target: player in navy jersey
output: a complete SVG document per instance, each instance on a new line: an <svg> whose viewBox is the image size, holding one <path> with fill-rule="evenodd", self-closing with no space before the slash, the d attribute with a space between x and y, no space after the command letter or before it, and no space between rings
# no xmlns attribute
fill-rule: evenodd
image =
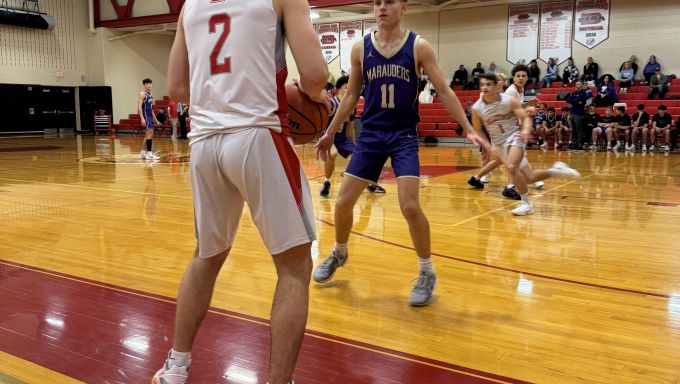
<svg viewBox="0 0 680 384"><path fill-rule="evenodd" d="M319 195L325 198L329 196L331 184L331 178L335 169L335 160L338 154L346 159L353 153L355 145L356 139L353 123L356 109L350 115L347 121L343 123L342 128L337 131L335 135L333 145L330 151L330 156L324 163L325 180ZM341 76L336 82L335 87L336 93L331 100L332 107L329 124L331 123L338 106L343 97L346 92L349 76ZM385 189L376 184L372 184L367 187L368 192L379 193L386 193Z"/></svg>
<svg viewBox="0 0 680 384"><path fill-rule="evenodd" d="M324 160L328 158L335 134L353 110L357 102L363 85L365 90L365 98L361 132L341 186L335 207L336 244L329 257L318 266L313 275L314 281L325 282L331 279L338 268L348 261L347 244L353 221L353 208L362 191L368 184L377 182L385 162L389 158L397 179L398 197L401 211L407 221L414 246L419 259L420 273L409 300L412 306L425 306L431 301L436 280L430 255L430 233L429 224L419 204L419 171L418 142L416 126L419 120L417 107L418 87L421 67L427 74L444 106L464 128L471 132L472 128L456 95L449 87L437 63L434 50L428 42L412 32L401 28L401 19L407 8L407 0L375 0L373 4L378 29L354 44L351 54L351 71L348 88L332 123L317 144L318 155ZM488 142L480 138L485 147L490 148Z"/></svg>
<svg viewBox="0 0 680 384"><path fill-rule="evenodd" d="M160 158L152 153L152 142L155 126L158 122L154 113L153 112L153 96L151 92L152 86L152 80L146 77L143 81L144 90L139 93L138 100L138 112L141 119L141 123L144 128L144 132L145 140L143 145L146 149L142 149L140 153L140 158L148 160L157 160Z"/></svg>

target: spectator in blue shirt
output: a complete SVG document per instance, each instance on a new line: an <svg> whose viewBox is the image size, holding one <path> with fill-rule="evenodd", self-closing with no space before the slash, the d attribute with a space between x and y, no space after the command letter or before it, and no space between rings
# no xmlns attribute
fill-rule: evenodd
<svg viewBox="0 0 680 384"><path fill-rule="evenodd" d="M631 67L630 61L623 64L623 68L620 72L620 80L619 85L622 93L627 93L627 89L632 86L634 78L634 71Z"/></svg>
<svg viewBox="0 0 680 384"><path fill-rule="evenodd" d="M653 55L651 55L648 62L645 66L643 70L643 74L645 78L645 85L649 84L650 80L650 79L655 73L656 68L661 66L659 62L656 61L656 57Z"/></svg>

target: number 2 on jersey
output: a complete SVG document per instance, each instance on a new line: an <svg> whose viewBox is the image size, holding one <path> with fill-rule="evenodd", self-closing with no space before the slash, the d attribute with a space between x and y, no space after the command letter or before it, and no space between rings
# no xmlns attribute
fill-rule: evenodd
<svg viewBox="0 0 680 384"><path fill-rule="evenodd" d="M394 96L394 92L395 84L389 84L389 87L386 83L381 86L382 99L381 106L383 108L395 109Z"/></svg>
<svg viewBox="0 0 680 384"><path fill-rule="evenodd" d="M223 62L219 64L219 60L218 56L230 32L230 17L226 14L218 14L211 16L209 22L209 31L211 34L216 32L216 26L219 24L223 24L223 29L211 53L210 58L211 74L215 75L223 73L229 73L231 70L231 65L230 57L225 57Z"/></svg>

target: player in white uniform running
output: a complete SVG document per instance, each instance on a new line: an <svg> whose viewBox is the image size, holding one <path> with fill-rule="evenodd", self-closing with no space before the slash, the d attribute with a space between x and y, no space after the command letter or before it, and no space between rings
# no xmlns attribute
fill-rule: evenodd
<svg viewBox="0 0 680 384"><path fill-rule="evenodd" d="M309 286L312 264L310 249L315 236L313 210L309 186L289 135L287 104L284 83L287 76L285 53L287 39L301 75L299 85L315 102L328 103L323 89L329 73L310 19L308 2L304 0L264 0L230 1L186 0L179 17L178 28L170 57L168 72L170 98L191 104L192 130L189 137L192 150L190 163L197 243L197 247L182 280L177 300L173 347L165 363L152 379L153 384L183 384L187 382L194 338L210 303L217 276L231 249L245 202L275 265L278 278L271 314L271 341L268 382L274 384L291 383L307 319ZM221 381L217 376L211 382Z"/></svg>
<svg viewBox="0 0 680 384"><path fill-rule="evenodd" d="M528 163L524 155L527 138L532 126L530 119L518 100L505 94L500 94L496 92L497 80L496 74L483 74L480 78L480 86L481 94L480 99L472 106L472 123L478 134L482 135L482 123L491 139L492 145L496 148L516 185L521 199L520 205L511 212L519 216L533 214L533 207L528 198L527 182L534 182L557 176L572 177L580 177L579 172L558 161L549 170L534 170L528 167ZM518 118L522 124L521 130L517 123Z"/></svg>
<svg viewBox="0 0 680 384"><path fill-rule="evenodd" d="M525 85L528 80L528 73L529 69L526 65L520 64L513 67L512 74L513 83L505 91L506 95L513 97L517 100L531 112L533 105L541 101L536 99L526 102L524 99L524 89ZM482 169L467 182L476 188L482 189L487 182L492 171L500 166L501 162L487 158ZM520 197L510 177L509 184L504 188L502 195L507 198L519 200ZM503 93L503 85L505 81L504 75L502 81L497 84L498 93ZM541 189L545 186L543 181L539 181L533 184L537 189Z"/></svg>

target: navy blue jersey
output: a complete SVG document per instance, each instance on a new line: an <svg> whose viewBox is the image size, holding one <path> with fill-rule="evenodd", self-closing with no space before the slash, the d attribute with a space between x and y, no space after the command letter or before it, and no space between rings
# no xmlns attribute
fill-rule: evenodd
<svg viewBox="0 0 680 384"><path fill-rule="evenodd" d="M415 127L419 120L417 104L419 80L419 75L416 69L415 45L419 36L407 30L400 48L388 58L377 47L374 40L375 32L364 36L364 47L362 68L364 80L364 95L365 99L362 120L363 126L367 128L394 129L409 127Z"/></svg>
<svg viewBox="0 0 680 384"><path fill-rule="evenodd" d="M144 98L142 102L142 106L141 107L144 119L148 122L150 121L152 122L154 121L153 106L153 98L152 94L146 91L144 91Z"/></svg>

